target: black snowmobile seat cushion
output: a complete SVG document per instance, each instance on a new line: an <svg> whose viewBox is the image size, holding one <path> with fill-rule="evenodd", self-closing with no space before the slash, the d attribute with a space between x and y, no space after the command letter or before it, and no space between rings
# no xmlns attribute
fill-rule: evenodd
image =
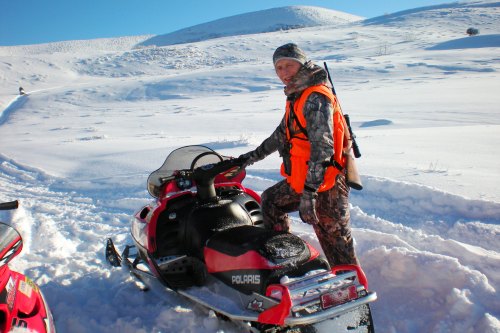
<svg viewBox="0 0 500 333"><path fill-rule="evenodd" d="M310 255L308 248L300 238L292 234L283 232L272 231L253 226L241 226L225 230L214 235L207 243L206 247L231 256L236 257L244 254L251 250L256 251L269 260L277 264L292 258L297 259L308 259Z"/></svg>

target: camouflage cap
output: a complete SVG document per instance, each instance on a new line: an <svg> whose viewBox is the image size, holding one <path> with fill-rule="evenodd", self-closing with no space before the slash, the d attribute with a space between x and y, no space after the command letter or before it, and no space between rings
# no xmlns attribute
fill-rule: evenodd
<svg viewBox="0 0 500 333"><path fill-rule="evenodd" d="M306 54L296 44L292 43L288 43L277 48L273 55L273 63L275 66L277 62L282 59L290 59L298 62L303 65L307 60Z"/></svg>

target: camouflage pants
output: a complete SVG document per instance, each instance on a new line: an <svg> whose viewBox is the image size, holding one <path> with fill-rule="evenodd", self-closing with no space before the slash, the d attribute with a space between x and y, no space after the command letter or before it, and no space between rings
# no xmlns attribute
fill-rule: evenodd
<svg viewBox="0 0 500 333"><path fill-rule="evenodd" d="M335 186L329 190L320 193L319 191L316 206L319 222L314 228L316 234L320 244L327 259L331 266L342 264L359 264L354 249L353 240L351 235L350 216L348 199L349 189L346 184L344 175L338 175ZM289 231L290 225L290 221L288 213L298 211L301 195L297 193L284 180L265 190L262 195L262 209L265 228L281 231Z"/></svg>

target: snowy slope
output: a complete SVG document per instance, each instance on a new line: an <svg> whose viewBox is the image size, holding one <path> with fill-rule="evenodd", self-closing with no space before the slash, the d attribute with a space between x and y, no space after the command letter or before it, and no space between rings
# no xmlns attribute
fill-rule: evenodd
<svg viewBox="0 0 500 333"><path fill-rule="evenodd" d="M163 35L155 36L139 44L138 46L163 46L175 44L196 42L209 39L230 36L252 34L319 26L330 25L338 26L347 23L361 20L361 17L333 10L323 8L308 6L290 6L286 7L275 8L233 16L201 24Z"/></svg>
<svg viewBox="0 0 500 333"><path fill-rule="evenodd" d="M186 144L205 144L227 155L236 155L254 148L274 130L282 116L284 97L270 61L274 48L289 41L297 42L316 63L328 62L344 111L350 114L363 156L358 162L366 189L351 194L353 231L362 265L379 299L372 307L378 333L465 332L500 332L500 302L496 293L500 285L500 191L500 122L498 114L500 3L493 1L471 1L415 9L376 18L337 25L328 23L299 29L237 35L222 20L208 31L229 33L224 37L188 43L179 36L179 44L160 47L135 48L152 36L142 36L0 48L0 200L21 199L21 208L14 213L0 212L0 219L17 226L25 241L24 253L12 263L40 284L54 312L59 332L237 332L236 328L173 294L140 293L123 271L108 268L103 257L104 240L112 235L120 248L129 243L128 224L132 213L150 200L145 184L148 173L158 168L171 150ZM279 156L273 155L249 168L245 185L261 192L279 179ZM313 231L294 216L293 231L318 246ZM271 27L274 22L255 13L245 16ZM468 38L464 32L470 25L480 29L480 35ZM23 86L28 95L17 96L18 86ZM298 14L297 25L306 19Z"/></svg>

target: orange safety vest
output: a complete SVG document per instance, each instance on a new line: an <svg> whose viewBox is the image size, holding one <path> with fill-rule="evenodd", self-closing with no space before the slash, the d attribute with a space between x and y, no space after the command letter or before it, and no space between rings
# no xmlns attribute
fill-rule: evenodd
<svg viewBox="0 0 500 333"><path fill-rule="evenodd" d="M284 162L281 166L281 175L285 177L292 188L298 193L302 193L306 179L311 148L307 135L303 131L306 127L306 120L304 116L303 111L307 99L311 93L316 92L320 93L326 96L330 99L334 110L333 117L333 139L334 145L332 162L335 162L336 167L331 164L326 169L323 182L318 189L318 193L332 188L335 184L336 177L339 173L343 173L346 165L346 158L344 155L344 149L349 146L349 134L346 123L339 105L336 98L331 89L324 85L317 85L306 88L299 98L293 103L294 115L292 124L289 123L291 108L291 102L287 101L286 105L285 122L287 140L290 145L290 154L291 170L290 175L285 172ZM289 126L294 126L294 132L299 132L292 135Z"/></svg>

